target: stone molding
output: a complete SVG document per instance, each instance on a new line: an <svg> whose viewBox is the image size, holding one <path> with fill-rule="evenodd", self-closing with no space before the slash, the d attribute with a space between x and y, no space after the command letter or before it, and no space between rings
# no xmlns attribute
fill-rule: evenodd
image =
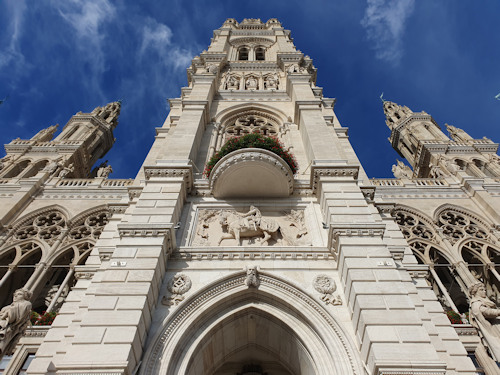
<svg viewBox="0 0 500 375"><path fill-rule="evenodd" d="M348 165L331 166L321 165L319 164L315 165L314 162L311 167L311 171L310 184L311 188L315 193L317 190L320 177L352 177L353 179L357 179L359 171L359 166L353 166L355 165L347 166Z"/></svg>
<svg viewBox="0 0 500 375"><path fill-rule="evenodd" d="M376 190L375 186L360 186L360 189L365 199L368 203L372 203L374 202L375 194L375 190Z"/></svg>
<svg viewBox="0 0 500 375"><path fill-rule="evenodd" d="M189 164L184 166L144 166L144 171L147 181L154 177L169 178L182 178L186 184L187 191L190 192L193 184L193 168Z"/></svg>
<svg viewBox="0 0 500 375"><path fill-rule="evenodd" d="M382 238L384 234L386 225L382 223L383 224L373 223L366 224L354 223L349 224L330 224L329 232L328 237L328 244L333 256L336 261L338 256L339 250L339 237L343 236L348 237L378 237Z"/></svg>
<svg viewBox="0 0 500 375"><path fill-rule="evenodd" d="M119 223L118 226L118 230L120 237L149 237L170 236L172 228L172 224L155 224L147 223L143 224L139 223Z"/></svg>
<svg viewBox="0 0 500 375"><path fill-rule="evenodd" d="M160 334L152 340L151 347L145 352L141 374L146 375L159 373L163 349L172 338L181 325L187 320L191 318L194 312L203 310L206 303L232 291L237 291L248 289L245 283L247 275L245 269L206 286L203 290L187 298L179 305L178 309L164 321ZM321 317L323 321L331 328L339 343L339 347L345 355L352 374L357 375L364 373L361 364L356 360L357 354L348 342L347 336L337 322L326 309L310 296L292 284L270 273L259 271L260 291L264 287L274 290L278 289L283 293L289 296L289 300L299 300L305 304Z"/></svg>
<svg viewBox="0 0 500 375"><path fill-rule="evenodd" d="M298 252L294 251L287 252L286 250L266 251L250 251L243 249L236 251L223 252L215 250L211 252L199 252L195 251L183 252L177 252L173 253L171 259L174 260L193 260L206 261L239 260L291 260L299 260L297 261L310 260L314 261L321 260L334 260L333 256L328 252L316 252L302 251Z"/></svg>

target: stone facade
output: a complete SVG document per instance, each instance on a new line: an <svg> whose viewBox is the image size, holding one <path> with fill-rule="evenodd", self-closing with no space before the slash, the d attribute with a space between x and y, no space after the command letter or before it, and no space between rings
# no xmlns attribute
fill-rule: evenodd
<svg viewBox="0 0 500 375"><path fill-rule="evenodd" d="M15 140L7 145L0 172L0 296L5 306L15 288L31 290L33 310L59 312L50 329L42 326L28 327L11 355L4 358L7 373L16 374L31 353L28 374L233 374L341 374L475 374L480 366L486 374L499 374L495 353L496 304L500 302L499 249L500 167L496 144L488 139L474 140L463 131L448 125L448 137L426 112L417 113L389 101L383 103L393 146L411 166L398 162L393 169L396 179L368 179L334 111L335 100L323 97L312 60L298 51L278 20L228 19L216 32L208 49L193 59L181 97L170 100L170 114L157 132L154 144L134 180L110 180L111 167L105 164L90 170L111 146L120 108L119 102L74 115L54 140L55 126L41 131L30 140ZM282 143L281 151L295 156L298 171L274 149L249 147L230 152L209 168L205 165L233 139L249 134L272 136ZM483 283L486 297L470 288L479 282ZM468 316L469 301L476 301L474 319ZM445 312L458 318L460 324L451 324Z"/></svg>

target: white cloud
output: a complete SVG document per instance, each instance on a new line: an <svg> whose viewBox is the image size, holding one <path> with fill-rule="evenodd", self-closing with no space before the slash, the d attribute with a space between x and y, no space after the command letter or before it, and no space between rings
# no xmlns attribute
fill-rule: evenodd
<svg viewBox="0 0 500 375"><path fill-rule="evenodd" d="M104 30L105 25L112 22L116 15L117 11L114 5L109 0L54 0L53 4L61 16L75 32L76 40L75 46L80 52L81 60L89 65L92 73L86 83L93 92L98 93L103 99L104 97L99 81L101 76L106 71L106 52L103 47L104 41L106 34Z"/></svg>
<svg viewBox="0 0 500 375"><path fill-rule="evenodd" d="M164 24L160 23L149 17L141 21L145 24L142 30L141 38L142 38L141 46L139 50L139 60L145 59L148 53L157 54L165 64L176 70L184 69L188 67L194 54L191 50L185 49L172 42L173 33L169 27Z"/></svg>
<svg viewBox="0 0 500 375"><path fill-rule="evenodd" d="M0 68L4 67L14 61L20 71L25 64L24 56L20 50L19 45L19 40L21 36L24 19L24 14L26 10L26 4L24 0L7 0L5 5L9 14L10 23L3 31L9 40L9 43L7 47L0 51Z"/></svg>
<svg viewBox="0 0 500 375"><path fill-rule="evenodd" d="M402 38L405 28L406 22L414 10L415 0L367 0L367 6L364 17L361 23L366 30L368 38L373 44L373 47L376 53L377 58L390 62L396 65L399 63L403 51L402 44Z"/></svg>

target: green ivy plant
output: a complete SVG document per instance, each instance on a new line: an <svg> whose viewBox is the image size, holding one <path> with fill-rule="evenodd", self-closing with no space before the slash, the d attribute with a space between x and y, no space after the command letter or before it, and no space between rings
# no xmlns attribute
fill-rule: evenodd
<svg viewBox="0 0 500 375"><path fill-rule="evenodd" d="M214 167L220 159L232 152L240 149L249 148L255 148L264 149L274 153L283 159L289 166L294 174L298 171L298 165L296 159L289 151L285 150L284 146L277 138L265 136L257 133L252 133L239 137L235 137L228 140L217 153L213 155L206 165L204 171L204 175L208 178Z"/></svg>

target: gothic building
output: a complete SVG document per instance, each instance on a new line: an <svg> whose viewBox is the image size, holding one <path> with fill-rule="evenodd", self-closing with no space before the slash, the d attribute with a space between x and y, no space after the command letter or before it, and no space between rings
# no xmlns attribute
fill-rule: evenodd
<svg viewBox="0 0 500 375"><path fill-rule="evenodd" d="M209 49L193 59L181 97L169 100L171 109L135 179L119 180L108 178L112 168L104 162L92 169L112 146L120 109L119 101L72 117L55 139L56 125L43 130L28 140L16 139L7 144L0 171L0 300L4 308L0 314L0 372L8 374L124 374L294 375L499 374L500 331L496 325L500 300L499 252L500 248L500 164L496 143L486 138L476 140L454 126L440 127L429 114L387 101L383 103L391 144L410 166L400 161L393 167L395 179L370 179L365 173L334 111L335 100L323 97L312 60L300 52L278 20L228 19L214 33ZM58 313L51 326L42 324L52 313ZM34 325L25 326L30 306L34 312L31 317Z"/></svg>

